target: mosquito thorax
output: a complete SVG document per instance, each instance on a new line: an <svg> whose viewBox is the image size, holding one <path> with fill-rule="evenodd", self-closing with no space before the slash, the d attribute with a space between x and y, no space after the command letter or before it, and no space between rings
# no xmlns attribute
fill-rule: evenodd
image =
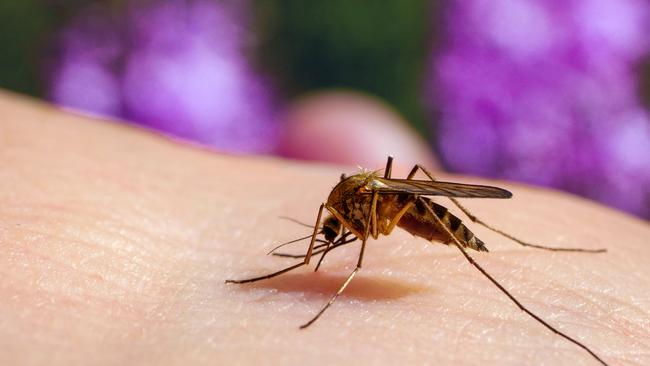
<svg viewBox="0 0 650 366"><path fill-rule="evenodd" d="M358 174L346 177L339 182L332 190L328 198L328 204L331 205L339 203L346 197L353 196L363 192L363 193L370 192L366 188L375 176L376 176L374 172L362 172Z"/></svg>

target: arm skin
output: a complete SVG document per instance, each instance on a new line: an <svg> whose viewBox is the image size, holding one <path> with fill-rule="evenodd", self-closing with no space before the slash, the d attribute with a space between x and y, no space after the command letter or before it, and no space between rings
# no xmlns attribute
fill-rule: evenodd
<svg viewBox="0 0 650 366"><path fill-rule="evenodd" d="M291 162L273 158L246 158L221 155L183 145L130 127L67 114L39 103L1 92L0 107L0 364L124 364L200 365L255 364L370 364L503 365L539 364L556 365L596 365L595 361L579 348L558 337L520 311L452 247L428 243L396 229L393 235L369 242L362 270L339 300L311 327L302 331L297 328L315 314L353 268L359 248L357 243L330 253L318 274L304 268L263 283L244 285L223 284L225 279L251 277L284 268L296 260L263 255L275 244L309 234L308 229L277 217L284 214L309 223L341 173L353 173L355 169ZM556 253L524 248L465 220L492 252L470 254L523 303L548 322L583 342L612 365L650 365L650 225L646 222L567 194L505 183L441 175L445 179L498 185L513 191L513 200L463 200L467 208L485 221L526 240L540 244L609 249L605 254ZM284 249L304 252L305 242ZM450 207L449 200L436 200Z"/></svg>

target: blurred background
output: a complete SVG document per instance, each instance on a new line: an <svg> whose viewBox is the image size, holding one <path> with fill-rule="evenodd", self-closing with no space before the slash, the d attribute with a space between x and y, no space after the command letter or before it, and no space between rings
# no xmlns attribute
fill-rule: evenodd
<svg viewBox="0 0 650 366"><path fill-rule="evenodd" d="M573 192L647 219L650 215L650 4L645 0L391 0L369 3L338 0L321 1L147 0L140 1L36 0L0 0L0 87L44 99L76 112L111 118L161 131L170 136L228 153L275 154L293 158L345 162L343 155L355 155L361 165L384 160L387 154L425 156L423 163L453 172L519 181Z"/></svg>

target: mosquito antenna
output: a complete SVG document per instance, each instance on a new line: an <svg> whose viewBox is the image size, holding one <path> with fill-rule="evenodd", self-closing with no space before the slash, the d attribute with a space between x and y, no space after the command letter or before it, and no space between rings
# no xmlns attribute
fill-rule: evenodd
<svg viewBox="0 0 650 366"><path fill-rule="evenodd" d="M279 216L280 219L283 219L294 222L295 223L305 227L312 228L313 230L313 226L302 222L296 219L286 216Z"/></svg>
<svg viewBox="0 0 650 366"><path fill-rule="evenodd" d="M486 271L467 253L460 242L451 231L434 212L427 202L419 198L425 205L427 209L435 219L440 227L451 237L454 244L461 252L468 262L472 265L488 279L502 292L523 311L544 326L556 334L562 337L588 352L589 354L603 365L608 366L608 364L604 361L589 348L577 340L564 333L557 329L529 310L521 303L506 289Z"/></svg>
<svg viewBox="0 0 650 366"><path fill-rule="evenodd" d="M289 241L281 244L270 250L267 254L268 256L276 250L289 244L290 244L304 240L312 237L312 234L310 234L310 235Z"/></svg>

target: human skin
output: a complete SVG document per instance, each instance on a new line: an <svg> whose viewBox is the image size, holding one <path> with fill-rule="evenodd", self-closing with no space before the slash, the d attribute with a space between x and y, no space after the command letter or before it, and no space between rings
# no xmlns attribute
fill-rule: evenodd
<svg viewBox="0 0 650 366"><path fill-rule="evenodd" d="M297 261L264 255L275 244L309 234L309 229L277 217L283 214L310 223L341 173L354 173L355 168L293 162L272 158L226 156L192 147L131 127L64 113L46 105L5 93L0 96L0 364L97 365L163 364L168 365L290 364L583 365L598 364L585 351L555 335L523 313L462 257L456 249L411 236L398 229L390 236L369 242L361 271L336 303L310 329L297 328L312 317L337 289L356 264L358 243L331 252L317 274L311 265L268 281L245 285L225 284L224 279L239 279L275 271ZM439 174L444 179L497 185L513 191L513 200L463 200L467 208L484 220L528 241L561 247L607 248L607 254L556 253L526 248L464 220L487 245L490 253L469 253L527 307L559 329L583 342L611 365L650 365L650 265L650 226L646 222L571 195L513 184ZM296 253L306 250L305 241L285 248Z"/></svg>

